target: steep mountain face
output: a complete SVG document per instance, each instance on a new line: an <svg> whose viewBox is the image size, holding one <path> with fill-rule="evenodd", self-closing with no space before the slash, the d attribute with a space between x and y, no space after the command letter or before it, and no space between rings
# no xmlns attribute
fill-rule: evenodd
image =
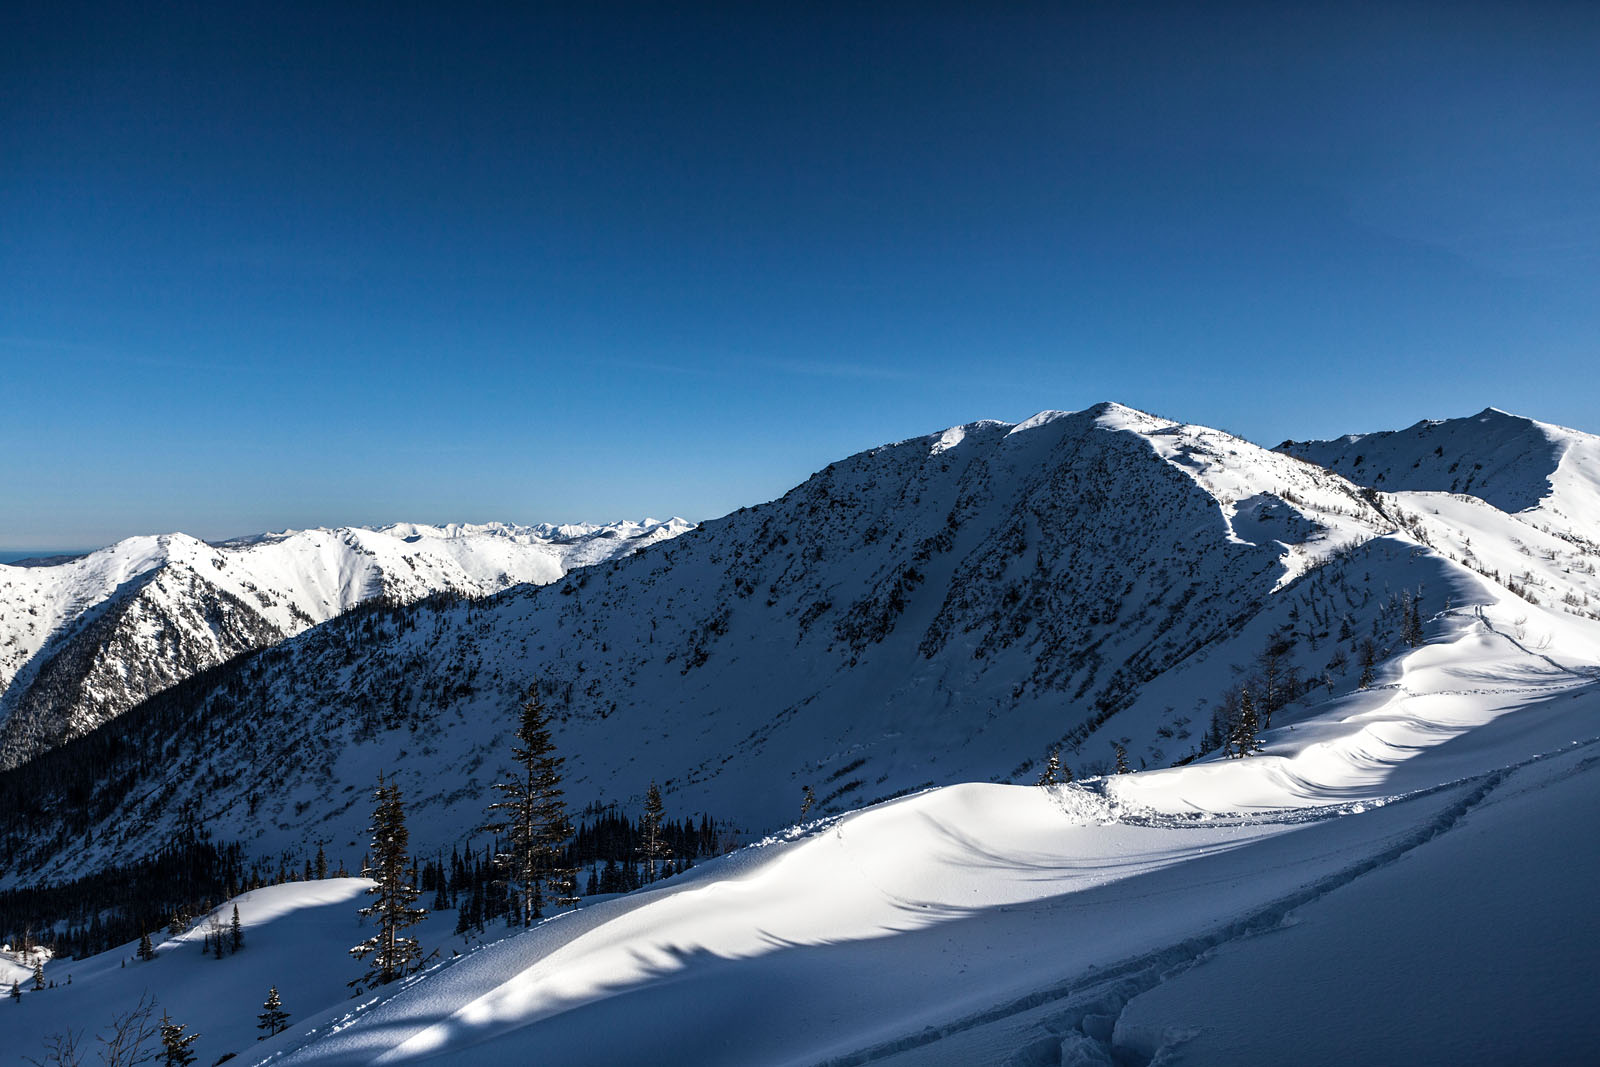
<svg viewBox="0 0 1600 1067"><path fill-rule="evenodd" d="M353 848L363 824L365 787L381 768L405 782L418 846L447 848L479 821L484 794L506 760L505 734L520 696L535 682L558 717L573 804L630 800L655 776L678 811L707 811L759 829L793 818L803 785L812 785L822 810L837 810L942 781L1016 778L1055 745L1079 774L1108 767L1117 743L1135 767L1161 765L1201 751L1209 698L1269 643L1284 644L1302 679L1323 673L1339 618L1367 633L1399 609L1365 584L1380 565L1435 581L1440 560L1411 560L1416 546L1342 477L1227 435L1104 404L1080 413L1045 413L1018 425L981 422L863 453L829 467L778 501L720 519L651 552L583 570L552 586L515 588L484 602L436 602L349 615L143 707L117 743L93 737L49 766L99 765L91 826L58 822L58 843L91 829L94 850L20 849L79 867L150 848L179 809L221 837L261 849ZM1342 663L1327 684L1352 684ZM139 785L159 773L160 790Z"/></svg>
<svg viewBox="0 0 1600 1067"><path fill-rule="evenodd" d="M623 554L683 532L690 524L674 520L578 527L486 525L423 526L409 523L377 529L319 529L267 535L212 545L181 534L132 538L78 559L33 566L0 566L0 766L11 766L96 727L155 693L246 650L268 646L377 596L405 603L441 590L479 597L524 582L551 583L572 568Z"/></svg>

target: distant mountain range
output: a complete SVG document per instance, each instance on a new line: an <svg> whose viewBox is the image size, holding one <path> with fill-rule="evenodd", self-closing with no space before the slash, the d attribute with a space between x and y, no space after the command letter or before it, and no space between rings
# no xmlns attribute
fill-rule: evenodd
<svg viewBox="0 0 1600 1067"><path fill-rule="evenodd" d="M442 591L481 597L517 584L554 582L571 569L625 554L693 528L683 519L596 525L420 524L287 531L209 544L180 533L132 538L85 555L33 561L27 566L0 566L0 766L11 766L98 726L157 692L246 650L266 647L375 597L404 602Z"/></svg>

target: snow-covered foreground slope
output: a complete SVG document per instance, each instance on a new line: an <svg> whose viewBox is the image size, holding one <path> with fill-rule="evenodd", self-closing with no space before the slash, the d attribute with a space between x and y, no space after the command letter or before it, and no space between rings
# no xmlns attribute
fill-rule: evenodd
<svg viewBox="0 0 1600 1067"><path fill-rule="evenodd" d="M1529 651L1501 631L1506 604L1441 617L1433 642L1396 660L1376 688L1333 700L1267 733L1267 754L1046 788L976 784L943 787L793 829L648 891L594 905L453 959L443 920L429 931L444 960L402 988L351 1000L341 984L360 972L342 953L357 937L352 880L261 890L244 898L247 918L276 900L294 903L279 932L251 925L247 952L217 963L169 945L175 959L119 967L117 956L51 965L75 976L72 990L43 992L0 1014L5 1048L133 998L145 987L195 1030L220 1036L207 1055L237 1048L270 982L297 1011L291 1030L240 1061L304 1064L606 1064L654 1059L713 1064L902 1063L1272 1063L1586 1061L1600 1053L1591 958L1600 930L1589 892L1600 863L1591 843L1600 821L1600 671Z"/></svg>
<svg viewBox="0 0 1600 1067"><path fill-rule="evenodd" d="M248 649L264 647L378 596L405 602L442 591L481 597L520 583L551 583L576 567L602 561L683 533L691 524L676 519L591 526L417 525L289 531L210 545L182 534L135 537L79 558L32 566L0 566L0 766L12 765L103 723L156 692Z"/></svg>
<svg viewBox="0 0 1600 1067"><path fill-rule="evenodd" d="M43 1042L49 1035L83 1031L85 1062L95 1062L94 1035L105 1031L114 1018L135 1009L146 994L154 999L157 1021L163 1012L202 1036L195 1049L208 1065L233 1051L247 1064L258 1049L282 1046L258 1044L257 1021L270 987L276 986L293 1025L304 1026L309 1017L335 1006L351 1006L349 981L364 973L344 950L368 935L355 911L366 903L367 880L348 878L270 886L244 894L218 908L225 923L238 905L245 947L218 960L206 953L204 920L175 938L154 931L155 960L139 961L134 943L84 960L60 959L47 964L46 974L55 987L27 995L13 1010L14 1018L0 1020L5 1056L43 1058ZM435 948L445 939L451 926L441 914L416 928Z"/></svg>

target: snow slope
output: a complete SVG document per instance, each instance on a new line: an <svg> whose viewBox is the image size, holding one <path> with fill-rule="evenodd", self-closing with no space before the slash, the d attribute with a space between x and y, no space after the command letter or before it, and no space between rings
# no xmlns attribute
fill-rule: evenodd
<svg viewBox="0 0 1600 1067"><path fill-rule="evenodd" d="M1433 642L1396 660L1382 689L1341 697L1267 735L1268 755L1050 787L968 784L936 789L792 829L649 890L597 904L435 965L404 986L352 1001L341 984L360 971L342 952L357 936L351 880L273 888L243 898L252 923L246 952L218 963L169 945L183 959L120 968L114 955L50 966L75 975L71 993L107 1010L145 987L202 1033L222 1035L208 1055L238 1046L282 952L295 962L293 983L279 983L296 1025L243 1063L517 1065L530 1059L599 1065L653 1058L710 1064L899 1063L1312 1063L1591 1059L1600 1052L1591 953L1598 928L1588 893L1600 866L1587 842L1600 827L1600 670L1552 662L1498 635L1502 607L1453 614ZM10 1048L84 1016L57 988L0 1014L0 1044ZM282 934L255 928L251 900L294 902ZM436 917L430 941L450 958L453 944ZM217 995L196 997L195 977Z"/></svg>
<svg viewBox="0 0 1600 1067"><path fill-rule="evenodd" d="M1534 654L1499 632L1509 605L1464 609L1441 620L1433 641L1394 662L1382 688L1348 695L1267 734L1267 754L1050 788L953 785L831 820L700 869L696 877L550 923L429 978L338 1034L310 1042L289 1063L517 1063L532 1050L581 1063L625 1062L660 1048L694 1047L699 1063L938 1062L1072 1062L1067 1053L1149 1057L1174 1048L1183 1062L1374 1062L1408 1062L1484 1048L1562 1052L1580 1060L1600 1050L1600 1024L1592 1019L1594 920L1585 889L1600 867L1585 843L1600 823L1600 668ZM1495 936L1492 973L1465 933L1514 914ZM1503 849L1543 865L1503 879ZM1303 943L1255 939L1257 932L1282 928ZM1532 987L1508 991L1504 978L1523 974ZM1440 896L1461 900L1459 913L1438 909ZM1229 959L1225 981L1206 971ZM1534 900L1558 909L1528 916Z"/></svg>
<svg viewBox="0 0 1600 1067"><path fill-rule="evenodd" d="M591 526L421 525L288 531L210 545L181 533L131 538L83 557L34 566L0 566L0 766L11 765L99 725L156 692L247 649L264 647L380 595L407 602L442 590L480 597L523 582L550 583L571 570L682 534L691 524L675 519Z"/></svg>

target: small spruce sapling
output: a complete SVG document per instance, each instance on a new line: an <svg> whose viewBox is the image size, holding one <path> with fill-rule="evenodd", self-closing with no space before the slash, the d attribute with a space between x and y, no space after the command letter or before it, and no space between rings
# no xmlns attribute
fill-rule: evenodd
<svg viewBox="0 0 1600 1067"><path fill-rule="evenodd" d="M184 1034L185 1025L173 1022L164 1011L160 1028L160 1038L162 1046L163 1067L188 1067L196 1061L196 1055L190 1047L198 1038L199 1034Z"/></svg>
<svg viewBox="0 0 1600 1067"><path fill-rule="evenodd" d="M258 1014L258 1029L267 1031L257 1039L264 1040L286 1029L289 1015L281 1006L281 1000L276 986L272 986L264 1003L264 1011Z"/></svg>
<svg viewBox="0 0 1600 1067"><path fill-rule="evenodd" d="M1060 764L1058 751L1052 751L1049 755L1045 767L1036 783L1043 788L1057 783Z"/></svg>

